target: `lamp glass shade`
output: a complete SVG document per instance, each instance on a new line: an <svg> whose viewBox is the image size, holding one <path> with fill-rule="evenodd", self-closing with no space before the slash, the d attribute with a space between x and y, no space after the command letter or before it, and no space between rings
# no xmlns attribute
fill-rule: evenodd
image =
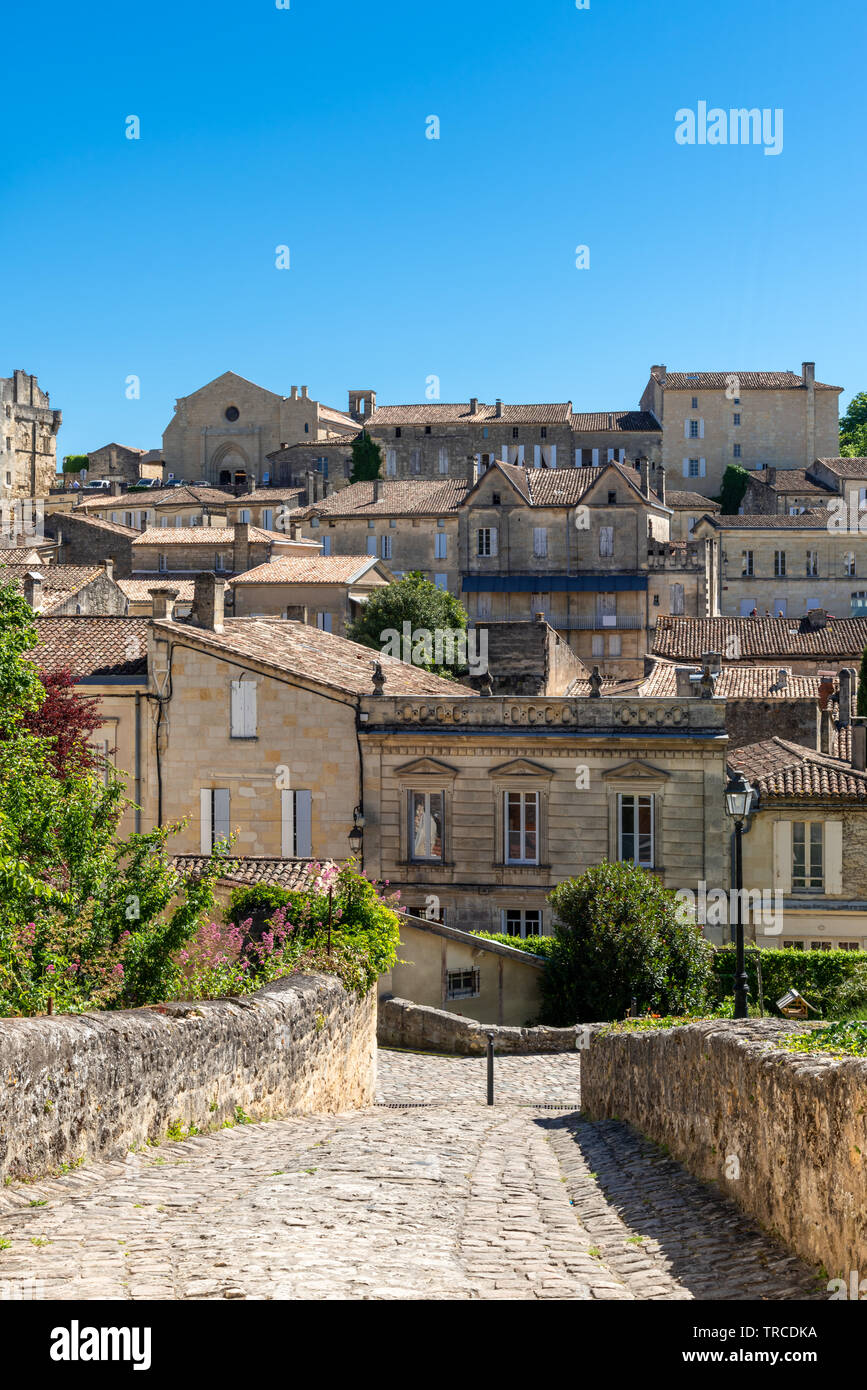
<svg viewBox="0 0 867 1390"><path fill-rule="evenodd" d="M742 773L731 779L726 787L725 794L726 807L728 815L736 820L744 820L749 812L752 800L752 788Z"/></svg>
<svg viewBox="0 0 867 1390"><path fill-rule="evenodd" d="M350 848L353 852L357 852L360 848L362 843L362 832L356 825L349 833L348 837Z"/></svg>

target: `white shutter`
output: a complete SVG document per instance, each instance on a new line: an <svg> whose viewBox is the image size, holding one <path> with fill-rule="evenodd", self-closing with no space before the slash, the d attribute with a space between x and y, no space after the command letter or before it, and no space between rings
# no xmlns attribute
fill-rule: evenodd
<svg viewBox="0 0 867 1390"><path fill-rule="evenodd" d="M243 681L234 679L231 683L231 717L230 732L232 737L242 737L244 732Z"/></svg>
<svg viewBox="0 0 867 1390"><path fill-rule="evenodd" d="M699 423L699 438L704 438L704 422L703 418L700 418Z"/></svg>
<svg viewBox="0 0 867 1390"><path fill-rule="evenodd" d="M257 720L257 691L256 682L244 679L241 683L242 697L242 736L247 737L255 737Z"/></svg>
<svg viewBox="0 0 867 1390"><path fill-rule="evenodd" d="M592 450L592 466L596 467L599 465L600 457L600 451L597 447Z"/></svg>
<svg viewBox="0 0 867 1390"><path fill-rule="evenodd" d="M212 793L210 789L201 789L200 794L200 846L202 854L209 854L212 847Z"/></svg>
<svg viewBox="0 0 867 1390"><path fill-rule="evenodd" d="M535 527L533 532L534 542L533 552L535 557L543 557L547 556L547 528L541 527Z"/></svg>
<svg viewBox="0 0 867 1390"><path fill-rule="evenodd" d="M228 838L230 831L230 794L228 789L213 789L213 798L214 812L213 819L215 840Z"/></svg>
<svg viewBox="0 0 867 1390"><path fill-rule="evenodd" d="M550 467L555 470L557 466L557 447L553 443L550 447Z"/></svg>
<svg viewBox="0 0 867 1390"><path fill-rule="evenodd" d="M824 822L824 851L825 855L824 892L830 895L843 895L843 880L842 821L836 820Z"/></svg>
<svg viewBox="0 0 867 1390"><path fill-rule="evenodd" d="M367 554L370 556L377 556L377 541L375 535L368 535L367 540Z"/></svg>
<svg viewBox="0 0 867 1390"><path fill-rule="evenodd" d="M534 467L539 468L541 465L541 446L538 444L534 444Z"/></svg>
<svg viewBox="0 0 867 1390"><path fill-rule="evenodd" d="M327 556L331 555L331 537L322 537L321 543L322 547L321 555Z"/></svg>
<svg viewBox="0 0 867 1390"><path fill-rule="evenodd" d="M283 858L294 858L294 793L290 790L281 790L281 854Z"/></svg>
<svg viewBox="0 0 867 1390"><path fill-rule="evenodd" d="M524 444L519 444L518 449L517 461L519 466L524 466L525 452L525 448Z"/></svg>
<svg viewBox="0 0 867 1390"><path fill-rule="evenodd" d="M622 448L618 450L618 460L621 464L625 462L625 449Z"/></svg>
<svg viewBox="0 0 867 1390"><path fill-rule="evenodd" d="M295 838L296 858L308 858L312 856L312 790L300 790L295 793Z"/></svg>
<svg viewBox="0 0 867 1390"><path fill-rule="evenodd" d="M508 462L508 444L501 444L501 461Z"/></svg>
<svg viewBox="0 0 867 1390"><path fill-rule="evenodd" d="M704 477L706 476L706 458L700 458L699 463L699 476Z"/></svg>
<svg viewBox="0 0 867 1390"><path fill-rule="evenodd" d="M785 894L791 892L792 867L792 822L780 820L774 823L773 830L774 870L774 885L775 889Z"/></svg>
<svg viewBox="0 0 867 1390"><path fill-rule="evenodd" d="M575 467L581 467L581 456L582 452L581 449L576 447L575 450Z"/></svg>
<svg viewBox="0 0 867 1390"><path fill-rule="evenodd" d="M614 448L607 448L607 462L614 462Z"/></svg>
<svg viewBox="0 0 867 1390"><path fill-rule="evenodd" d="M689 457L683 459L682 464L682 472L684 477L689 477Z"/></svg>
<svg viewBox="0 0 867 1390"><path fill-rule="evenodd" d="M264 508L262 514L262 522L263 528L269 530L273 529L273 508Z"/></svg>
<svg viewBox="0 0 867 1390"><path fill-rule="evenodd" d="M490 530L490 555L495 557L498 553L498 531L496 527L492 527Z"/></svg>
<svg viewBox="0 0 867 1390"><path fill-rule="evenodd" d="M690 436L690 431L689 427L690 423L689 419L684 419L684 438L689 440Z"/></svg>

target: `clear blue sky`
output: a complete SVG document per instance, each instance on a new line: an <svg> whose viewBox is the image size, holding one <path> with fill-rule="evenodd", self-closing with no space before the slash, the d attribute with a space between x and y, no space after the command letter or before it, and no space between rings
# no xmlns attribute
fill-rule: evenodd
<svg viewBox="0 0 867 1390"><path fill-rule="evenodd" d="M865 10L843 0L742 0L674 6L643 0L595 0L579 11L572 0L436 0L292 0L288 11L267 0L75 5L48 0L35 11L16 5L5 19L0 216L3 275L0 376L19 366L36 374L64 415L58 454L86 451L110 441L156 447L176 399L229 368L285 395L293 383L344 409L347 388L373 386L383 403L424 400L426 376L441 377L441 399L572 400L576 410L635 407L653 361L675 370L794 369L815 359L819 379L844 386L843 402L867 385L865 354ZM784 149L776 158L755 147L679 146L674 139L676 109L710 106L784 108ZM291 270L275 269L275 247L290 245ZM140 376L141 400L125 400L124 381ZM575 269L577 244L590 246L590 270ZM141 140L124 138L129 114L141 119ZM424 138L428 115L441 119L441 139Z"/></svg>

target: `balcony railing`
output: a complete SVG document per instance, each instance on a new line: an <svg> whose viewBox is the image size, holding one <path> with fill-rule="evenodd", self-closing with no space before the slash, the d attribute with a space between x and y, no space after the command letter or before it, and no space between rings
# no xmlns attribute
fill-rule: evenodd
<svg viewBox="0 0 867 1390"><path fill-rule="evenodd" d="M624 615L569 616L545 612L545 621L553 628L563 630L642 630L645 626L645 620L642 616ZM476 620L488 624L519 621L519 618L480 618Z"/></svg>

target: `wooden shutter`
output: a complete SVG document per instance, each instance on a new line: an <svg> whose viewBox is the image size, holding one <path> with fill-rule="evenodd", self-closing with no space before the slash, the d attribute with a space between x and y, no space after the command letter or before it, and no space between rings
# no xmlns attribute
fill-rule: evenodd
<svg viewBox="0 0 867 1390"><path fill-rule="evenodd" d="M256 682L244 679L241 683L242 693L242 713L243 723L242 732L244 737L255 737L257 720L257 691Z"/></svg>
<svg viewBox="0 0 867 1390"><path fill-rule="evenodd" d="M832 820L824 822L824 853L825 857L824 874L824 892L830 895L843 895L843 872L842 821Z"/></svg>
<svg viewBox="0 0 867 1390"><path fill-rule="evenodd" d="M682 471L684 477L689 477L689 457L683 459L682 464Z"/></svg>
<svg viewBox="0 0 867 1390"><path fill-rule="evenodd" d="M497 556L498 552L498 531L496 527L490 527L490 556Z"/></svg>
<svg viewBox="0 0 867 1390"><path fill-rule="evenodd" d="M215 841L230 836L230 794L228 789L213 789L213 804L214 810L213 814L214 836Z"/></svg>
<svg viewBox="0 0 867 1390"><path fill-rule="evenodd" d="M232 737L242 737L244 730L244 710L243 681L234 679L231 683L231 727L230 731Z"/></svg>
<svg viewBox="0 0 867 1390"><path fill-rule="evenodd" d="M296 858L308 858L312 856L312 790L300 790L295 793L295 844Z"/></svg>
<svg viewBox="0 0 867 1390"><path fill-rule="evenodd" d="M281 854L283 858L295 858L294 849L294 793L290 790L281 790Z"/></svg>
<svg viewBox="0 0 867 1390"><path fill-rule="evenodd" d="M699 463L699 476L704 477L706 476L706 458L700 458Z"/></svg>
<svg viewBox="0 0 867 1390"><path fill-rule="evenodd" d="M598 448L594 448L592 451L592 466L597 467L599 464L599 456L600 452Z"/></svg>
<svg viewBox="0 0 867 1390"><path fill-rule="evenodd" d="M200 794L200 846L202 854L209 854L212 847L212 791L208 789L201 789Z"/></svg>
<svg viewBox="0 0 867 1390"><path fill-rule="evenodd" d="M785 894L791 892L792 868L792 822L782 820L774 823L773 830L774 865L774 887Z"/></svg>
<svg viewBox="0 0 867 1390"><path fill-rule="evenodd" d="M690 436L690 422L688 418L684 420L684 438L689 440Z"/></svg>
<svg viewBox="0 0 867 1390"><path fill-rule="evenodd" d="M541 446L538 444L534 444L534 467L539 468L541 465Z"/></svg>
<svg viewBox="0 0 867 1390"><path fill-rule="evenodd" d="M704 422L703 418L699 418L699 438L704 438Z"/></svg>
<svg viewBox="0 0 867 1390"><path fill-rule="evenodd" d="M557 464L556 460L557 456L557 449L555 444L549 445L550 465L552 469L556 468Z"/></svg>

